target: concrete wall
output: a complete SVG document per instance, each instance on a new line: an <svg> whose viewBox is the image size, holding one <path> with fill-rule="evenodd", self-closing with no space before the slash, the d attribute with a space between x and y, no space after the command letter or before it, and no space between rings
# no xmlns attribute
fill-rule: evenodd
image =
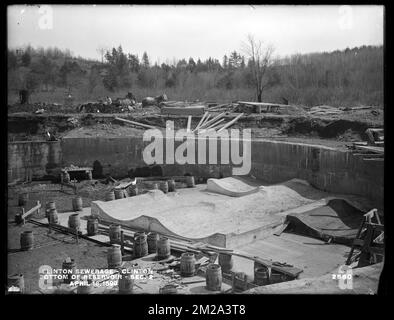
<svg viewBox="0 0 394 320"><path fill-rule="evenodd" d="M35 141L33 142L16 142L8 143L8 182L12 182L16 180L21 181L25 181L28 179L42 178L48 175L56 174L61 166L61 162L62 152L60 142L56 141L52 142L48 141Z"/></svg>
<svg viewBox="0 0 394 320"><path fill-rule="evenodd" d="M349 152L336 150L326 147L264 140L252 141L252 165L251 174L268 182L275 183L294 178L305 179L317 188L331 192L353 194L363 196L374 201L378 207L383 207L383 194L384 166L383 162L365 161ZM124 177L131 168L146 165L143 160L142 153L148 142L143 142L140 137L86 137L84 138L65 138L60 142L25 142L9 143L9 177L11 182L15 177L23 176L25 171L24 167L31 167L34 176L47 174L48 168L61 163L61 166L71 165L86 166L92 166L95 161L100 162L104 174L108 173L115 177ZM164 175L181 175L188 173L198 176L213 177L223 177L232 175L231 165L210 165L206 164L184 165L175 164L163 166Z"/></svg>

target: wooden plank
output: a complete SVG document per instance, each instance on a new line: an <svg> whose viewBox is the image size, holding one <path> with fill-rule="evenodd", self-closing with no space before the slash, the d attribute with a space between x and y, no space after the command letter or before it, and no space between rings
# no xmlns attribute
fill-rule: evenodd
<svg viewBox="0 0 394 320"><path fill-rule="evenodd" d="M357 145L356 148L358 150L365 150L378 153L384 153L384 149L383 147L369 146L361 146Z"/></svg>
<svg viewBox="0 0 394 320"><path fill-rule="evenodd" d="M39 201L37 201L37 205L26 212L22 214L24 215L21 216L22 219L26 219L25 218L41 208L41 205Z"/></svg>
<svg viewBox="0 0 394 320"><path fill-rule="evenodd" d="M187 127L186 132L190 132L191 130L191 123L192 117L190 114L188 117Z"/></svg>
<svg viewBox="0 0 394 320"><path fill-rule="evenodd" d="M206 129L207 127L208 126L212 124L216 121L218 120L225 115L225 112L224 112L222 113L221 113L215 117L208 121L203 124L200 128L201 129Z"/></svg>
<svg viewBox="0 0 394 320"><path fill-rule="evenodd" d="M289 105L280 104L274 103L258 102L249 102L243 101L239 101L236 103L242 104L246 104L254 106L269 106L284 107L288 107Z"/></svg>
<svg viewBox="0 0 394 320"><path fill-rule="evenodd" d="M217 131L218 133L223 130L231 126L232 125L240 118L245 114L243 113L240 114L232 120L226 124L220 129Z"/></svg>
<svg viewBox="0 0 394 320"><path fill-rule="evenodd" d="M146 128L153 129L157 129L156 127L133 121L124 119L117 117L115 117L115 121L116 120L126 123L140 126Z"/></svg>
<svg viewBox="0 0 394 320"><path fill-rule="evenodd" d="M203 122L205 118L208 114L208 110L207 112L205 112L203 116L201 118L199 122L195 128L192 132L195 132L197 129L198 131L198 129Z"/></svg>
<svg viewBox="0 0 394 320"><path fill-rule="evenodd" d="M205 110L205 106L195 106L191 107L162 107L161 110L162 115L163 114L176 115L191 115L196 116L204 114Z"/></svg>

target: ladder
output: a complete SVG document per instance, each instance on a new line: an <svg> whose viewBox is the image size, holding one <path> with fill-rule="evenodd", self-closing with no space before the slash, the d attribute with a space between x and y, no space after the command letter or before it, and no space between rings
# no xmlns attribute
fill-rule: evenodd
<svg viewBox="0 0 394 320"><path fill-rule="evenodd" d="M355 239L354 240L348 257L345 265L350 265L352 261L359 257L358 267L366 266L378 262L378 256L384 256L384 246L383 242L384 236L384 226L381 222L377 209L373 209L365 214ZM353 258L353 254L356 247L360 247L360 252L357 256ZM364 240L361 238L365 232ZM375 219L375 222L372 220Z"/></svg>

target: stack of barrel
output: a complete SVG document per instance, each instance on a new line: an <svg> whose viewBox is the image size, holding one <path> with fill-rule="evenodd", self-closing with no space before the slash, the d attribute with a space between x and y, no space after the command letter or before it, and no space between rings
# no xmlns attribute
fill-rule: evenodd
<svg viewBox="0 0 394 320"><path fill-rule="evenodd" d="M57 224L58 222L58 218L55 201L50 201L46 203L46 215L49 224Z"/></svg>
<svg viewBox="0 0 394 320"><path fill-rule="evenodd" d="M125 197L125 190L123 189L114 189L115 200L116 199L121 199Z"/></svg>

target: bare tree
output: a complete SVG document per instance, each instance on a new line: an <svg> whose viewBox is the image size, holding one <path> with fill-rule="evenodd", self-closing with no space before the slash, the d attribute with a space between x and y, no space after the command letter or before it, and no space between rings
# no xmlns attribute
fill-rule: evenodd
<svg viewBox="0 0 394 320"><path fill-rule="evenodd" d="M103 63L105 53L108 51L108 47L107 47L103 45L99 45L96 50L96 52L100 54L101 58L101 62Z"/></svg>
<svg viewBox="0 0 394 320"><path fill-rule="evenodd" d="M253 81L256 91L257 102L262 102L262 95L263 91L269 84L269 80L266 76L267 74L267 70L273 61L272 57L274 50L273 45L264 45L262 41L256 41L253 36L249 34L245 43L243 43L243 47L242 49L249 59L250 63L250 67L252 72L253 77Z"/></svg>

